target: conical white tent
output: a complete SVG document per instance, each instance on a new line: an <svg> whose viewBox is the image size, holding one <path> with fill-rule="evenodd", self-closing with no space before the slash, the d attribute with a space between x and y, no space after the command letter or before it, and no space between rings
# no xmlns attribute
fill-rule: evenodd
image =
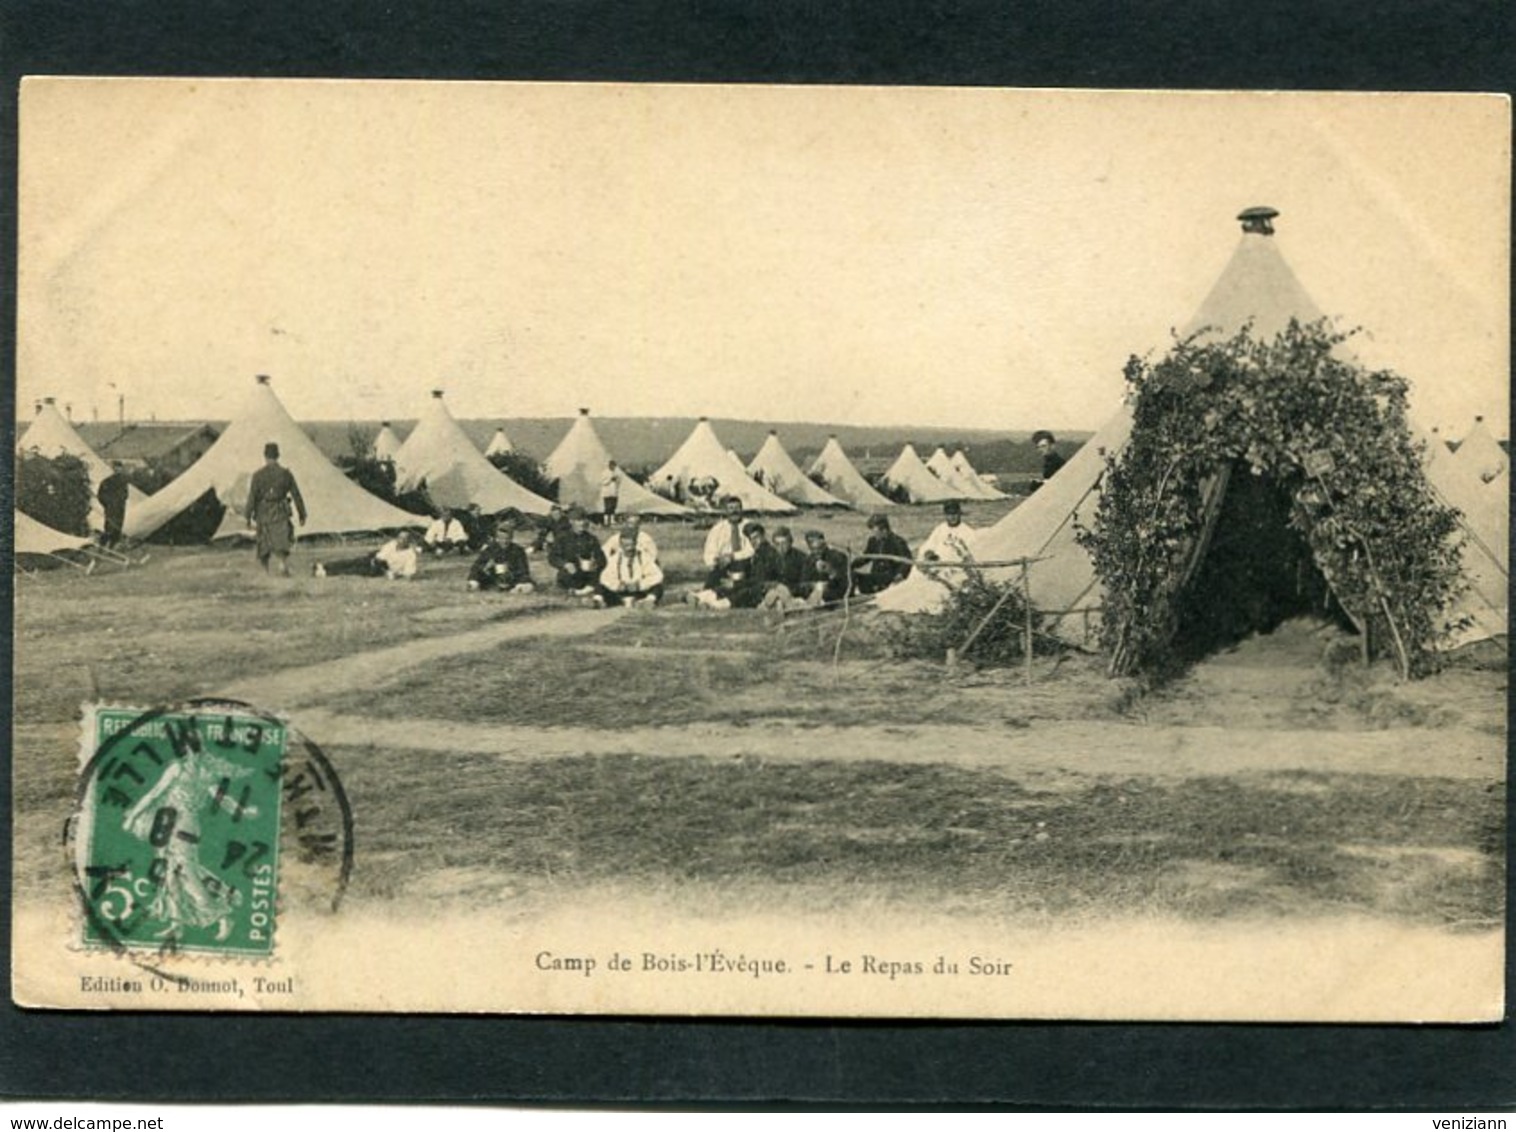
<svg viewBox="0 0 1516 1132"><path fill-rule="evenodd" d="M1501 491L1505 490L1509 465L1509 457L1494 438L1484 424L1482 417L1477 417L1474 425L1453 455L1459 466L1483 483Z"/></svg>
<svg viewBox="0 0 1516 1132"><path fill-rule="evenodd" d="M82 549L91 545L91 539L63 533L33 518L19 510L14 510L14 554L19 555L50 555L65 551Z"/></svg>
<svg viewBox="0 0 1516 1132"><path fill-rule="evenodd" d="M486 457L490 457L512 452L514 449L505 432L503 426L499 426L483 452Z"/></svg>
<svg viewBox="0 0 1516 1132"><path fill-rule="evenodd" d="M447 408L441 390L434 390L420 419L395 457L397 490L409 491L424 487L432 502L441 507L461 508L476 502L487 515L511 508L530 514L547 514L552 503L516 483L493 466L472 443Z"/></svg>
<svg viewBox="0 0 1516 1132"><path fill-rule="evenodd" d="M855 508L872 510L892 506L893 502L873 488L851 462L833 434L807 470L808 475L819 476L830 493Z"/></svg>
<svg viewBox="0 0 1516 1132"><path fill-rule="evenodd" d="M1422 436L1426 448L1425 465L1427 477L1440 500L1461 512L1463 533L1462 562L1467 589L1455 612L1470 623L1454 634L1455 645L1505 634L1507 630L1509 575L1509 511L1507 495L1493 490L1465 467L1438 437Z"/></svg>
<svg viewBox="0 0 1516 1132"><path fill-rule="evenodd" d="M702 416L690 435L675 453L651 477L651 483L660 484L671 481L687 493L690 482L705 479L714 479L718 485L714 497L735 496L742 501L744 509L757 512L787 514L797 510L793 505L754 482L741 464L721 442L707 419Z"/></svg>
<svg viewBox="0 0 1516 1132"><path fill-rule="evenodd" d="M49 459L66 454L81 459L88 471L92 492L113 471L112 467L93 450L56 407L55 398L48 397L43 399L37 415L18 444L20 451L33 451ZM98 500L92 500L88 523L93 530L104 529L104 510ZM134 485L128 488L127 514L149 497Z"/></svg>
<svg viewBox="0 0 1516 1132"><path fill-rule="evenodd" d="M922 504L938 503L960 498L959 494L935 476L921 460L913 445L907 443L882 480L890 489L904 491L910 502Z"/></svg>
<svg viewBox="0 0 1516 1132"><path fill-rule="evenodd" d="M769 490L796 504L811 506L848 506L844 502L816 484L797 465L782 444L776 430L772 430L746 471Z"/></svg>
<svg viewBox="0 0 1516 1132"><path fill-rule="evenodd" d="M1006 498L1005 494L995 488L981 477L974 468L963 451L959 450L951 457L951 465L961 481L976 492L978 498L985 500L996 500Z"/></svg>
<svg viewBox="0 0 1516 1132"><path fill-rule="evenodd" d="M1032 604L1049 617L1048 629L1078 645L1094 644L1104 594L1087 553L1076 541L1076 529L1093 525L1106 460L1124 448L1132 428L1131 408L1125 404L1047 483L995 525L977 534L973 544L975 558L983 562L1036 557L1028 572ZM1180 332L1182 337L1228 338L1250 323L1256 337L1274 337L1294 319L1306 324L1322 317L1272 242L1271 213L1260 223L1244 212L1244 233L1240 244L1194 319ZM1465 574L1470 590L1448 614L1473 622L1456 643L1506 634L1508 565L1506 557L1508 522L1503 498L1495 507L1480 503L1481 492L1439 440L1427 445L1426 477L1443 500L1463 513ZM901 612L925 612L940 608L949 590L918 571L879 596L879 607ZM1010 569L990 576L1014 577Z"/></svg>
<svg viewBox="0 0 1516 1132"><path fill-rule="evenodd" d="M595 430L587 409L581 409L578 418L544 465L546 475L558 482L558 501L567 506L578 506L598 511L602 505L601 484L611 457ZM618 494L618 511L625 513L668 515L688 515L688 510L672 500L663 498L624 474Z"/></svg>
<svg viewBox="0 0 1516 1132"><path fill-rule="evenodd" d="M932 455L926 462L927 469L955 494L955 498L962 500L971 500L979 498L974 488L964 482L958 472L953 466L951 459L940 445L934 451Z"/></svg>
<svg viewBox="0 0 1516 1132"><path fill-rule="evenodd" d="M210 491L227 510L214 538L248 535L246 507L252 474L264 464L263 447L271 441L280 445L281 463L293 473L308 511L308 520L298 533L309 535L387 530L419 525L423 520L364 491L333 466L302 428L290 417L264 376L259 377L239 413L219 438L190 469L126 514L125 533L136 538L147 538Z"/></svg>
<svg viewBox="0 0 1516 1132"><path fill-rule="evenodd" d="M375 439L373 446L374 457L378 460L393 462L402 444L398 437L393 431L389 422L385 421Z"/></svg>
<svg viewBox="0 0 1516 1132"><path fill-rule="evenodd" d="M1092 642L1103 596L1091 560L1075 540L1076 529L1093 523L1106 458L1124 448L1132 423L1129 409L1123 404L1111 419L1069 459L1063 468L998 523L976 533L971 545L975 557L979 561L1001 561L1027 556L1045 558L1028 570L1032 604L1040 610L1067 610L1053 629L1079 644ZM879 608L902 612L931 612L940 609L950 590L943 580L921 571L917 571L879 595ZM960 580L944 573L943 578L955 582Z"/></svg>

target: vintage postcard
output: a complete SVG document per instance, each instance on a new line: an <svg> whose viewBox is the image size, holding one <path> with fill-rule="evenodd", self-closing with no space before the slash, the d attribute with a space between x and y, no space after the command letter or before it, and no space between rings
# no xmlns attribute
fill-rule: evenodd
<svg viewBox="0 0 1516 1132"><path fill-rule="evenodd" d="M1510 106L1501 96L38 78L21 87L13 722L15 1000L39 1008L1151 1020L1491 1021L1504 1015L1509 384Z"/></svg>

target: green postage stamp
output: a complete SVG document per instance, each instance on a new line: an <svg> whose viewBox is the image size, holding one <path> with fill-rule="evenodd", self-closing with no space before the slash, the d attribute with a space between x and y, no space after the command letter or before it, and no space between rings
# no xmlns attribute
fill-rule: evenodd
<svg viewBox="0 0 1516 1132"><path fill-rule="evenodd" d="M272 954L276 922L283 777L288 730L280 721L257 713L207 705L196 708L144 710L98 706L92 713L74 844L77 883L84 913L83 940L86 947L134 950L207 952L231 956L266 957Z"/></svg>

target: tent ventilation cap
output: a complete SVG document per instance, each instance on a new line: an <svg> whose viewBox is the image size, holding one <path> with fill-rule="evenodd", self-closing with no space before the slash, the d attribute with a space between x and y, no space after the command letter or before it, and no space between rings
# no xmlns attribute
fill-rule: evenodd
<svg viewBox="0 0 1516 1132"><path fill-rule="evenodd" d="M260 385L268 385L270 382L270 376L265 374L260 374L255 376L255 382Z"/></svg>
<svg viewBox="0 0 1516 1132"><path fill-rule="evenodd" d="M1243 232L1268 236L1274 233L1272 221L1279 215L1278 211L1270 207L1264 206L1254 206L1244 210L1235 218L1241 222Z"/></svg>

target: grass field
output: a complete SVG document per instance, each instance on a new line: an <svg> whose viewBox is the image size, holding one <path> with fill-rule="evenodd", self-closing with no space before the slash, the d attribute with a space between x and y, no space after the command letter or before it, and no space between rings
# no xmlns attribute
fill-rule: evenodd
<svg viewBox="0 0 1516 1132"><path fill-rule="evenodd" d="M431 561L418 582L261 577L246 549L158 549L142 568L87 577L65 570L17 579L15 760L17 898L67 900L57 834L72 805L80 703L95 698L144 706L232 690L307 727L345 778L358 820L352 900L394 909L558 899L615 884L698 906L716 891L761 908L885 905L1064 922L1137 914L1193 919L1362 915L1464 930L1498 925L1504 884L1504 662L1459 666L1415 685L1397 685L1388 671L1323 665L1329 628L1296 623L1209 660L1159 694L1106 680L1097 657L1040 658L1030 687L1019 673L892 660L879 616L798 618L777 625L758 614L713 614L682 606L612 615L584 630L586 612L552 592L522 598L465 593L463 560ZM674 590L695 585L703 530L679 523L653 526ZM820 527L835 544L862 549L863 516L849 513L802 517L793 528ZM900 509L895 525L914 543L938 520L934 510ZM300 547L295 566L353 548ZM976 506L970 522L992 522L1006 504Z"/></svg>

